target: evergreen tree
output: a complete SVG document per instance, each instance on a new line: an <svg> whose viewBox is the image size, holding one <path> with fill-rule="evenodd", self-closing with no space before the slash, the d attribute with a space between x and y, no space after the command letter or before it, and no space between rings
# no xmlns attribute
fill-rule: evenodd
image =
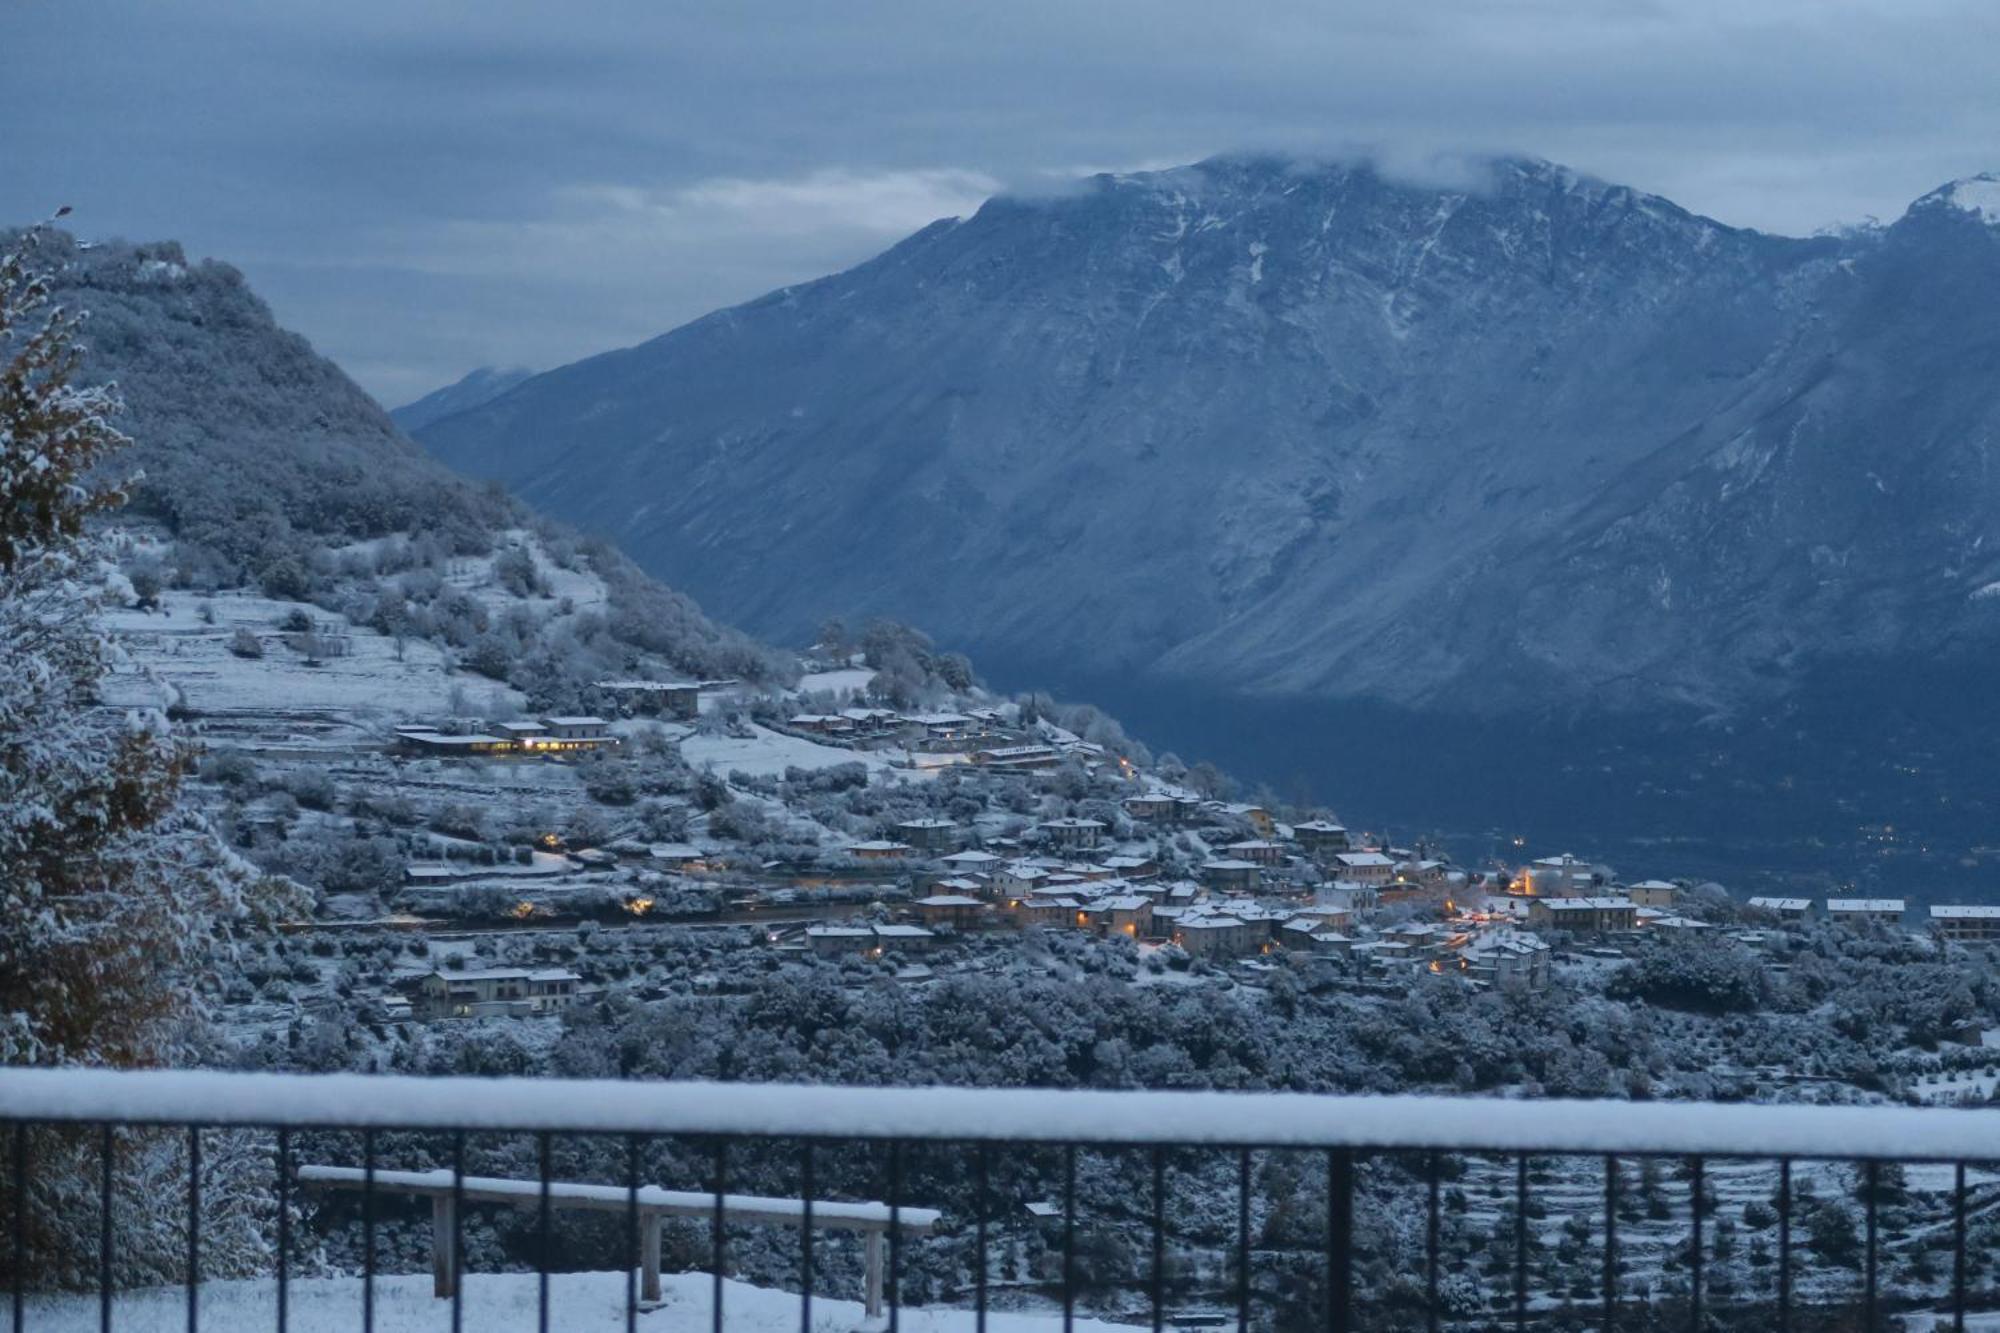
<svg viewBox="0 0 2000 1333"><path fill-rule="evenodd" d="M115 652L92 614L113 568L89 530L90 518L123 502L122 491L101 481L105 461L128 442L109 422L119 405L114 391L79 386L81 315L53 306L35 254L45 232L35 228L0 256L0 1063L121 1066L188 1063L200 1057L202 1034L200 996L236 922L259 896L257 877L224 849L198 814L176 799L193 754L158 713L102 708L98 690ZM58 1283L94 1281L97 1136L43 1130L33 1136L27 1280ZM156 1280L176 1275L186 1164L184 1135L125 1133L116 1160L120 1281ZM207 1174L220 1217L242 1218L261 1208L261 1187L251 1187L243 1138L217 1135ZM211 1255L217 1273L249 1265L260 1249L257 1227L222 1228Z"/></svg>

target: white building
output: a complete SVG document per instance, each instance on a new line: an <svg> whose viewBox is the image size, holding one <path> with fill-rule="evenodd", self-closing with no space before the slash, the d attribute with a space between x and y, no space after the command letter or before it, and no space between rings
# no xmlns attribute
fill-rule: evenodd
<svg viewBox="0 0 2000 1333"><path fill-rule="evenodd" d="M1902 899L1875 899L1843 898L1839 899L1827 899L1825 905L1828 919L1833 922L1853 926L1873 923L1893 927L1901 924L1906 911L1906 901Z"/></svg>

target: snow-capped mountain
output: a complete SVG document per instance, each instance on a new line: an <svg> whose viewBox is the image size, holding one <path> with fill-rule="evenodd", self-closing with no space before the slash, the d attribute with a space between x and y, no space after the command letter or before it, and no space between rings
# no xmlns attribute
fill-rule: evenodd
<svg viewBox="0 0 2000 1333"><path fill-rule="evenodd" d="M1133 671L1217 688L1487 710L1559 703L1643 709L1665 700L1724 710L1781 692L1807 672L1983 651L2000 632L2000 479L1991 464L2000 411L2000 185L1988 176L1943 186L1886 229L1797 240L1728 227L1657 198L1537 161L1501 160L1448 187L1397 180L1372 167L1229 158L1157 173L1097 177L1052 198L994 198L970 218L939 221L858 268L711 315L648 343L553 370L417 433L436 455L619 541L643 563L767 634L799 637L827 613L891 612L977 654L1105 672Z"/></svg>

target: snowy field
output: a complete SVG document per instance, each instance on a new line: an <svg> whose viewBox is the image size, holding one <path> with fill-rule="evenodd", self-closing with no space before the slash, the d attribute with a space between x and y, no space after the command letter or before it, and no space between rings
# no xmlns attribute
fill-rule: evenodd
<svg viewBox="0 0 2000 1333"><path fill-rule="evenodd" d="M876 673L872 668L850 668L823 672L810 673L801 677L798 688L801 693L816 692L826 692L838 695L857 695L872 681Z"/></svg>
<svg viewBox="0 0 2000 1333"><path fill-rule="evenodd" d="M753 776L781 777L789 766L812 770L859 762L872 772L888 771L909 779L924 780L935 776L938 769L963 757L916 754L917 769L903 768L890 764L890 756L901 757L903 752L854 750L822 745L803 738L787 735L753 724L751 738L691 734L681 741L681 754L690 767L699 770L709 767L722 776L737 770Z"/></svg>
<svg viewBox="0 0 2000 1333"><path fill-rule="evenodd" d="M410 639L399 648L394 640L316 607L305 607L316 623L343 640L347 655L323 658L316 667L286 645L278 623L301 604L230 593L206 597L179 591L164 593L160 611L108 610L99 617L131 659L105 683L108 703L162 707L176 689L190 707L207 714L274 712L391 718L434 716L448 711L454 685L463 687L482 708L496 702L510 710L521 702L518 694L494 682L471 683L448 669L442 653L431 644ZM230 640L239 627L257 636L265 653L261 659L242 659L229 651ZM211 609L215 623L204 623L199 610L205 602Z"/></svg>
<svg viewBox="0 0 2000 1333"><path fill-rule="evenodd" d="M611 1333L625 1328L626 1277L623 1273L554 1274L550 1280L551 1328L567 1333ZM537 1328L538 1280L534 1274L469 1275L465 1281L463 1328L481 1333L509 1333ZM374 1328L379 1333L443 1333L451 1328L451 1303L434 1297L429 1274L379 1277L375 1284ZM349 1333L361 1327L361 1281L357 1278L295 1280L289 1287L288 1327L294 1333ZM262 1280L210 1282L201 1287L201 1326L216 1333L262 1333L277 1327L275 1286ZM733 1333L796 1333L801 1322L797 1295L733 1282L725 1283L724 1322ZM712 1279L704 1273L663 1276L663 1306L639 1316L638 1327L651 1333L710 1327ZM113 1325L122 1333L182 1333L187 1328L186 1289L174 1287L127 1293L117 1300ZM82 1295L30 1300L25 1325L38 1333L92 1333L100 1327L97 1298ZM812 1327L825 1333L844 1333L870 1326L859 1303L815 1298ZM911 1333L938 1333L975 1327L971 1311L904 1309L899 1324ZM994 1312L986 1324L995 1333L1052 1333L1062 1327L1061 1315L1033 1316ZM1079 1318L1073 1327L1093 1333L1110 1333L1116 1326Z"/></svg>

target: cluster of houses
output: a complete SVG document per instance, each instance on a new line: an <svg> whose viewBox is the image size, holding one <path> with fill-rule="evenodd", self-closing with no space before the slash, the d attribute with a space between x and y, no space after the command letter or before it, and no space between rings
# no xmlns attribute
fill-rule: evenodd
<svg viewBox="0 0 2000 1333"><path fill-rule="evenodd" d="M1281 827L1259 807L1218 803L1168 789L1126 799L1131 818L1162 823L1236 823L1259 835L1213 846L1192 879L1165 878L1152 850L1109 847L1110 830L1104 820L1072 815L1045 821L1025 840L997 839L982 847L957 850L959 830L944 820L907 821L894 826L895 840L855 844L850 853L925 862L905 923L829 923L807 929L803 942L816 954L878 956L927 952L943 936L1002 929L1068 929L1176 946L1191 958L1220 961L1273 955L1301 965L1335 959L1352 975L1390 977L1407 970L1459 971L1481 985L1513 989L1546 986L1551 954L1547 944L1508 919L1446 925L1422 921L1367 929L1358 920L1407 893L1442 901L1466 887L1467 875L1407 850L1363 847L1331 821Z"/></svg>
<svg viewBox="0 0 2000 1333"><path fill-rule="evenodd" d="M551 755L611 748L619 744L607 717L592 713L489 722L484 731L446 732L433 725L412 723L394 727L394 746L403 753L439 757L498 757ZM584 702L616 717L646 717L688 720L698 715L702 691L733 683L729 681L676 682L633 679L596 681L590 686Z"/></svg>
<svg viewBox="0 0 2000 1333"><path fill-rule="evenodd" d="M998 709L980 708L964 712L905 713L880 707L850 707L830 714L799 713L785 720L785 729L798 734L846 740L862 746L870 744L922 744L928 749L947 752L968 750L1008 730L1004 715Z"/></svg>
<svg viewBox="0 0 2000 1333"><path fill-rule="evenodd" d="M1957 904L1940 904L1927 907L1928 924L1935 935L1954 942L1977 943L2000 941L2000 906ZM1902 898L1830 898L1823 900L1824 917L1828 922L1856 927L1871 926L1898 928L1905 925L1909 904ZM1801 922L1812 918L1814 900L1798 897L1751 897L1747 904L1787 922Z"/></svg>

